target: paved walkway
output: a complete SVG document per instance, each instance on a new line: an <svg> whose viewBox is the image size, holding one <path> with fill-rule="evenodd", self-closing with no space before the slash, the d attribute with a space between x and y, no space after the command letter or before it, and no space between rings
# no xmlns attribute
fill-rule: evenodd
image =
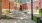
<svg viewBox="0 0 42 23"><path fill-rule="evenodd" d="M14 17L14 19L10 19L10 20L2 19L0 20L0 23L35 23L34 21L31 20L31 15L30 14L24 14L23 12L20 12L20 11L14 11L14 12L12 12L15 16L13 16ZM11 16L12 16L12 15Z"/></svg>
<svg viewBox="0 0 42 23"><path fill-rule="evenodd" d="M12 14L14 15L7 15L9 16L16 19L28 19L32 16L31 15L27 13L28 14L24 14L24 11L13 11Z"/></svg>
<svg viewBox="0 0 42 23"><path fill-rule="evenodd" d="M0 23L35 23L35 22L29 19L28 20L24 19L26 20L22 20L12 19L8 20L4 19L2 19L1 18Z"/></svg>

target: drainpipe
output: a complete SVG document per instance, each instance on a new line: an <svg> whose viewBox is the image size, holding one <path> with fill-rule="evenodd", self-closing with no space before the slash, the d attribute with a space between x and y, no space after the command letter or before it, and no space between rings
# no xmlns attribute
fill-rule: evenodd
<svg viewBox="0 0 42 23"><path fill-rule="evenodd" d="M9 3L9 14L10 12L10 1Z"/></svg>

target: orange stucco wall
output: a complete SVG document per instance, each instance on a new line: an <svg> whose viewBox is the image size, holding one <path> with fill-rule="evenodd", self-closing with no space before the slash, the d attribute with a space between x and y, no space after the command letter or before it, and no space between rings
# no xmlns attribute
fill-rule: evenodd
<svg viewBox="0 0 42 23"><path fill-rule="evenodd" d="M9 9L9 0L2 0L2 9ZM10 8L13 9L14 9L14 2L11 2L10 4Z"/></svg>

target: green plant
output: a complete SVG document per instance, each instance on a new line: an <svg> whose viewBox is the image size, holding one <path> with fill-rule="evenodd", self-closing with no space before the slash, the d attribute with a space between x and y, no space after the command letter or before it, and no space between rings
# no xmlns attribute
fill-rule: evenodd
<svg viewBox="0 0 42 23"><path fill-rule="evenodd" d="M10 19L11 17L5 15L5 19Z"/></svg>
<svg viewBox="0 0 42 23"><path fill-rule="evenodd" d="M39 10L39 15L42 16L42 9Z"/></svg>
<svg viewBox="0 0 42 23"><path fill-rule="evenodd" d="M8 10L5 11L8 13L10 13L10 11Z"/></svg>
<svg viewBox="0 0 42 23"><path fill-rule="evenodd" d="M23 12L26 14L27 14L27 12Z"/></svg>
<svg viewBox="0 0 42 23"><path fill-rule="evenodd" d="M3 14L2 19L12 19L10 16L4 15Z"/></svg>
<svg viewBox="0 0 42 23"><path fill-rule="evenodd" d="M33 19L36 23L37 21L37 17L33 16Z"/></svg>

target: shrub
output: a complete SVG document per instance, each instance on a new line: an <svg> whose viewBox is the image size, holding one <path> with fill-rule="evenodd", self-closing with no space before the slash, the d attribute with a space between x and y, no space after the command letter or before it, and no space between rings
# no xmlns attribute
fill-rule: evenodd
<svg viewBox="0 0 42 23"><path fill-rule="evenodd" d="M23 12L26 14L27 14L27 12Z"/></svg>
<svg viewBox="0 0 42 23"><path fill-rule="evenodd" d="M7 10L5 11L8 13L11 11Z"/></svg>
<svg viewBox="0 0 42 23"><path fill-rule="evenodd" d="M5 15L5 19L10 19L11 17Z"/></svg>
<svg viewBox="0 0 42 23"><path fill-rule="evenodd" d="M40 9L39 12L40 16L42 16L42 9Z"/></svg>

